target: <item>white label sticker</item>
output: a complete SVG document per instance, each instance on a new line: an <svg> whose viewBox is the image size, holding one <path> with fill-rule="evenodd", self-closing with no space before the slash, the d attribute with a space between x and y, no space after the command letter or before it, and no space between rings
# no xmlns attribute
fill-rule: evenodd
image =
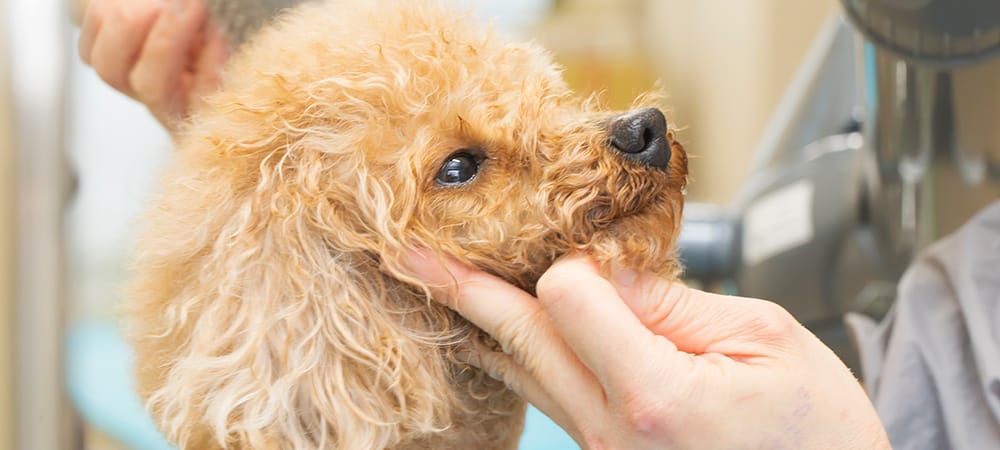
<svg viewBox="0 0 1000 450"><path fill-rule="evenodd" d="M814 238L814 229L812 215L814 192L814 185L807 181L800 181L770 193L758 200L748 208L744 220L743 243L743 260L745 265L751 266L786 251L809 242Z"/></svg>

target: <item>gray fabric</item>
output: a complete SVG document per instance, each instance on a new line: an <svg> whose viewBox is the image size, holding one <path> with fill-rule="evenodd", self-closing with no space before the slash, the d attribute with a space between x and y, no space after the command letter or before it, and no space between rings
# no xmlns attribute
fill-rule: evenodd
<svg viewBox="0 0 1000 450"><path fill-rule="evenodd" d="M234 48L245 42L262 26L275 17L282 11L297 5L306 0L206 0L206 5L210 14Z"/></svg>
<svg viewBox="0 0 1000 450"><path fill-rule="evenodd" d="M859 348L866 386L895 449L1000 449L1000 202L994 202L958 231L925 251L908 270L900 282L897 303L880 324L860 315L851 315L846 319Z"/></svg>

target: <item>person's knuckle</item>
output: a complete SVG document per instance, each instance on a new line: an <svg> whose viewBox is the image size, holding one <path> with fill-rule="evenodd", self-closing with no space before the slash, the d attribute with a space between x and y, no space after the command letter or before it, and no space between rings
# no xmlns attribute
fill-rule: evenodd
<svg viewBox="0 0 1000 450"><path fill-rule="evenodd" d="M138 15L136 9L130 4L131 2L115 4L108 14L108 19L127 30L129 30L133 28L138 20Z"/></svg>
<svg viewBox="0 0 1000 450"><path fill-rule="evenodd" d="M120 91L125 91L129 86L128 78L113 68L106 61L102 53L97 52L93 57L92 64L96 73L104 82L113 88Z"/></svg>
<svg viewBox="0 0 1000 450"><path fill-rule="evenodd" d="M100 49L95 47L90 49L90 64L101 78L104 79L109 73L111 65L108 55Z"/></svg>
<svg viewBox="0 0 1000 450"><path fill-rule="evenodd" d="M520 382L514 374L512 363L509 358L499 357L490 357L495 355L484 355L481 359L482 369L492 378L505 384L510 389L519 392Z"/></svg>
<svg viewBox="0 0 1000 450"><path fill-rule="evenodd" d="M517 393L523 392L523 384L519 377L515 375L516 373L512 366L512 362L508 359L504 359L502 363L498 363L497 372L497 376L495 378L502 382L510 390Z"/></svg>
<svg viewBox="0 0 1000 450"><path fill-rule="evenodd" d="M145 37L142 47L142 54L157 58L168 57L180 51L182 46L188 41L183 34L187 31L177 26L169 17L161 16L156 21Z"/></svg>
<svg viewBox="0 0 1000 450"><path fill-rule="evenodd" d="M583 442L583 448L587 450L606 450L610 448L603 434L592 429L582 430L580 432Z"/></svg>
<svg viewBox="0 0 1000 450"><path fill-rule="evenodd" d="M543 311L539 310L531 314L538 318L523 320L525 331L521 334L521 338L514 344L519 351L514 354L515 360L522 366L538 371L553 367L553 358L563 359L560 355L563 351L563 347L553 348L546 351L538 351L540 342L549 343L560 343L562 338L555 329L548 325L548 320Z"/></svg>
<svg viewBox="0 0 1000 450"><path fill-rule="evenodd" d="M77 47L77 53L83 63L88 65L92 65L92 46L87 44L92 41L92 37L88 35L89 36L81 36L78 42Z"/></svg>
<svg viewBox="0 0 1000 450"><path fill-rule="evenodd" d="M136 67L129 75L129 83L139 100L147 104L157 104L161 102L164 94L157 84L150 77L142 67Z"/></svg>
<svg viewBox="0 0 1000 450"><path fill-rule="evenodd" d="M757 319L762 329L773 335L780 336L789 336L796 332L800 327L799 322L784 308L774 302L766 301L761 301L756 308Z"/></svg>
<svg viewBox="0 0 1000 450"><path fill-rule="evenodd" d="M609 420L602 420L602 415L588 417L584 416L577 416L573 421L571 434L583 450L603 450L611 448L615 448L609 442L609 430L608 426L614 426Z"/></svg>
<svg viewBox="0 0 1000 450"><path fill-rule="evenodd" d="M539 280L536 286L536 292L539 299L546 303L560 303L568 298L573 284L573 274L566 271L555 268L544 273Z"/></svg>
<svg viewBox="0 0 1000 450"><path fill-rule="evenodd" d="M618 414L623 425L630 432L647 435L662 434L671 423L673 409L668 401L651 394L650 390L643 386L634 388L626 392L622 397L618 410Z"/></svg>
<svg viewBox="0 0 1000 450"><path fill-rule="evenodd" d="M537 310L529 314L517 316L505 321L498 326L498 335L507 337L502 342L503 352L512 355L521 362L528 362L523 360L525 356L525 352L535 340L535 334L539 327L540 314Z"/></svg>
<svg viewBox="0 0 1000 450"><path fill-rule="evenodd" d="M135 13L126 13L127 15L121 22L122 31L128 36L134 38L138 38L141 34L143 30L143 23L140 16Z"/></svg>
<svg viewBox="0 0 1000 450"><path fill-rule="evenodd" d="M125 30L130 31L141 30L151 16L160 6L158 2L142 1L125 1L113 5L112 18L117 21Z"/></svg>

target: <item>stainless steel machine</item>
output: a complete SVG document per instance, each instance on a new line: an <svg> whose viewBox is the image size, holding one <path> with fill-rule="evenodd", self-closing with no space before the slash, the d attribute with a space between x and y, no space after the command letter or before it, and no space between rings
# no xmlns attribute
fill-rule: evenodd
<svg viewBox="0 0 1000 450"><path fill-rule="evenodd" d="M688 205L680 245L688 277L726 292L776 301L787 308L836 350L852 366L858 365L842 323L843 313L856 310L880 318L894 299L896 282L920 250L955 229L982 207L1000 198L1000 2L993 0L843 0L845 16L831 21L820 34L772 120L756 152L748 177L735 200L726 206Z"/></svg>

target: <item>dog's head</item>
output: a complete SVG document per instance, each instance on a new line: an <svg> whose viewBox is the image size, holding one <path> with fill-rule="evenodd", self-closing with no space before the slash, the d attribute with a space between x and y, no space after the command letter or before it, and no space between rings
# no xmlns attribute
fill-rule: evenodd
<svg viewBox="0 0 1000 450"><path fill-rule="evenodd" d="M574 97L546 52L532 45L509 44L473 29L467 20L428 14L426 5L384 6L355 19L368 26L343 29L343 16L326 22L304 13L288 17L263 36L229 70L228 95L215 97L215 113L240 105L222 118L237 134L222 143L228 157L261 161L259 187L279 187L285 198L309 202L310 209L284 213L312 216L340 251L367 253L395 270L395 258L403 247L424 247L454 255L528 288L557 256L577 250L595 254L603 262L618 260L632 267L673 272L677 268L672 247L679 221L686 173L686 156L659 109L649 107L623 113L600 110L595 102ZM330 8L314 15L337 15L342 9Z"/></svg>
<svg viewBox="0 0 1000 450"><path fill-rule="evenodd" d="M258 445L386 447L463 422L455 419L454 408L472 409L472 415L510 414L511 403L487 393L472 404L456 400L455 375L438 350L443 342L474 336L474 329L446 309L420 300L421 289L409 289L396 280L405 249L423 247L474 264L530 290L543 271L558 257L572 251L589 252L600 261L674 274L678 268L672 245L679 225L687 159L659 109L646 107L623 113L606 111L572 95L546 52L532 45L506 43L476 29L474 22L419 1L382 1L302 6L281 18L231 59L221 91L209 98L179 138L178 159L142 238L132 306L139 357L140 386L169 436L190 443L202 439ZM480 387L502 393L503 385L480 379Z"/></svg>

